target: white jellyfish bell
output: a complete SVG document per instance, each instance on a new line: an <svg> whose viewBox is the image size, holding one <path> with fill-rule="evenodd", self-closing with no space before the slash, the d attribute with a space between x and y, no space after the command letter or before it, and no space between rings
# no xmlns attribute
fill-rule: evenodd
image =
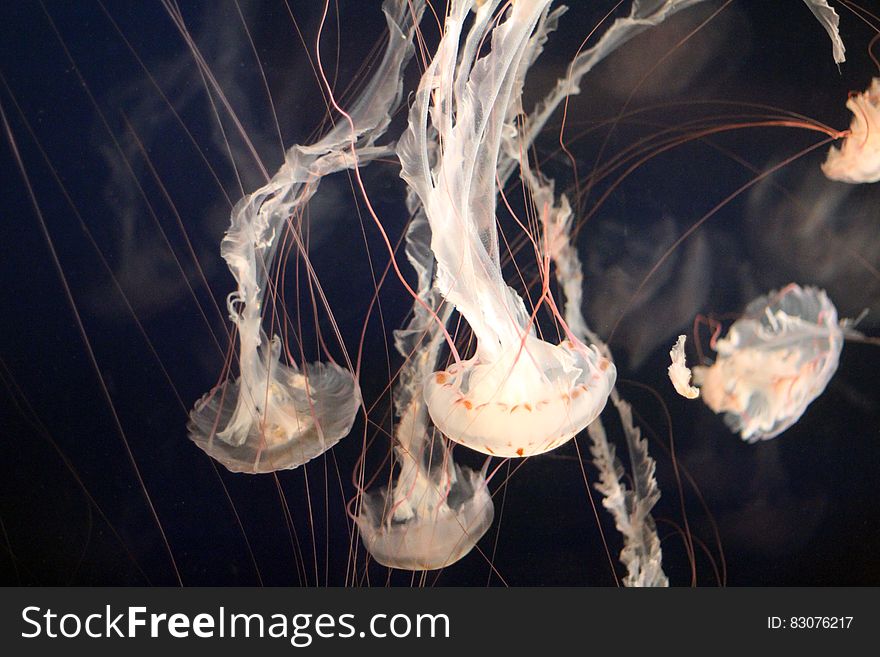
<svg viewBox="0 0 880 657"><path fill-rule="evenodd" d="M357 522L361 537L371 556L382 565L407 570L435 570L451 565L470 552L492 524L494 508L483 471L476 471L455 463L444 440L428 428L426 408L420 400L415 400L401 418L396 433L395 457L400 467L400 473L393 486L364 496Z"/></svg>
<svg viewBox="0 0 880 657"><path fill-rule="evenodd" d="M506 457L528 456L552 450L570 439L598 416L605 404L615 377L614 365L592 349L568 340L556 346L531 335L527 335L521 347L503 351L496 357L487 359L479 353L474 358L451 365L444 371L434 373L425 383L424 395L434 422L449 438L483 453Z"/></svg>
<svg viewBox="0 0 880 657"><path fill-rule="evenodd" d="M731 326L726 336L716 342L717 358L711 367L698 366L694 368L694 382L699 386L702 399L715 413L724 413L725 422L747 442L774 438L794 424L812 401L822 393L837 368L845 333L839 322L836 309L823 290L813 287L802 287L793 283L780 290L758 298L748 305L743 316Z"/></svg>
<svg viewBox="0 0 880 657"><path fill-rule="evenodd" d="M281 344L276 336L268 339L262 325L264 304L280 236L287 230L298 249L304 250L303 240L289 220L306 206L325 176L365 165L385 152L374 144L385 132L403 91L398 79L413 53L412 39L424 5L410 0L386 0L383 5L389 37L382 60L347 113L348 120L339 122L314 144L290 146L280 167L264 186L244 196L231 211L231 222L221 243L221 253L238 285L226 300L230 316L238 331L240 378L220 384L195 404L188 425L189 437L196 445L233 472L262 473L295 468L330 448L350 431L362 400L354 374L332 363L299 367L289 358L282 360Z"/></svg>

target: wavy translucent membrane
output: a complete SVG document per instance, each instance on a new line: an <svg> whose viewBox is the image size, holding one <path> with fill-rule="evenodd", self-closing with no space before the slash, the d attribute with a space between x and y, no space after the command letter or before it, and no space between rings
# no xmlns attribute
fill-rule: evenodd
<svg viewBox="0 0 880 657"><path fill-rule="evenodd" d="M334 363L314 363L300 369L290 358L282 362L280 340L266 335L262 327L263 302L280 234L285 230L296 231L287 220L308 203L324 176L369 163L388 152L374 143L387 129L391 112L401 98L401 72L413 52L412 41L415 25L408 0L386 0L383 7L390 36L381 63L349 112L351 122L341 121L324 137L312 145L294 145L286 152L284 164L264 186L241 199L232 210L231 224L221 244L221 253L237 282L237 290L230 294L226 303L239 337L239 379L220 384L198 401L190 415L188 427L190 438L203 450L232 471L258 473L294 468L326 451L349 432L360 404L360 391L352 374ZM301 246L295 234L294 242Z"/></svg>
<svg viewBox="0 0 880 657"><path fill-rule="evenodd" d="M711 367L699 366L693 368L694 382L700 389L702 399L715 413L724 413L725 422L746 441L751 442L773 438L792 426L802 415L810 403L822 393L837 368L844 338L836 309L823 290L792 284L748 304L742 317L731 326L726 336L716 341L717 359Z"/></svg>
<svg viewBox="0 0 880 657"><path fill-rule="evenodd" d="M458 359L444 371L434 373L424 383L424 394L433 423L450 439L487 454L512 457L539 454L566 442L594 419L603 408L617 372L611 362L572 337L556 346L537 337L532 320L519 295L505 284L501 272L495 216L496 176L502 134L519 102L523 76L537 42L529 37L547 14L549 0L513 2L501 18L493 15L500 2L486 2L477 8L463 45L459 48L471 1L452 1L437 52L421 79L409 117L409 127L397 144L402 176L421 200L431 229L431 247L437 262L436 285L443 297L465 317L476 338L476 354L469 360ZM428 132L435 129L440 145L435 157L430 157ZM483 41L492 45L488 54L477 57Z"/></svg>
<svg viewBox="0 0 880 657"><path fill-rule="evenodd" d="M418 300L414 305L412 318L405 328L395 332L395 345L406 361L400 372L395 392L395 405L399 421L395 428L394 456L400 471L393 485L364 495L357 522L364 545L375 560L384 566L412 570L433 570L451 565L470 552L491 525L494 515L494 507L485 479L485 471L478 472L454 462L451 447L431 423L421 391L423 381L435 368L438 355L444 341L443 328L451 313L448 305L440 310L442 300L433 285L434 262L430 246L430 229L416 198L411 192L408 196L408 206L414 215L406 234L406 255L418 275ZM439 309L440 316L435 318L434 309Z"/></svg>
<svg viewBox="0 0 880 657"><path fill-rule="evenodd" d="M849 134L840 147L832 146L822 167L822 171L829 179L854 184L875 182L880 181L880 78L874 78L865 92L851 95L845 106L853 113Z"/></svg>

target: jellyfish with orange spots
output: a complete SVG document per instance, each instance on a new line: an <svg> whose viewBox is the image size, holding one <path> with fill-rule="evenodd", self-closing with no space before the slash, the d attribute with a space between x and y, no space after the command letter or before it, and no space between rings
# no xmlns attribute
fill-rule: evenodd
<svg viewBox="0 0 880 657"><path fill-rule="evenodd" d="M711 366L698 366L693 369L694 380L706 405L716 413L724 413L725 423L748 443L774 438L796 423L810 405L824 390L837 368L845 333L838 319L837 311L824 291L814 287L802 287L793 283L780 290L758 298L748 305L742 317L734 322L724 337L716 341L717 358Z"/></svg>
<svg viewBox="0 0 880 657"><path fill-rule="evenodd" d="M557 345L538 338L534 319L517 293L503 281L495 213L496 179L502 136L520 102L522 80L541 40L530 37L547 15L549 0L513 2L501 19L493 16L499 2L487 2L477 8L465 37L464 32L472 2L459 1L451 3L438 51L423 75L409 115L409 126L397 146L403 177L422 202L431 230L431 248L437 261L436 286L447 302L453 305L469 324L476 339L476 354L465 361L453 350L453 364L425 379L424 396L433 424L451 440L492 456L521 457L544 453L570 440L602 411L616 376L614 364L571 334ZM441 147L433 154L427 146L435 130ZM480 57L480 42L491 43L491 51Z"/></svg>

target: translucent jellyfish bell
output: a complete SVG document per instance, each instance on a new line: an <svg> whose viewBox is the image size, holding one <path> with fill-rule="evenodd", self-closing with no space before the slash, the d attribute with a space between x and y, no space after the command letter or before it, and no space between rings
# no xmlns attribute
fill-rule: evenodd
<svg viewBox="0 0 880 657"><path fill-rule="evenodd" d="M874 78L865 93L851 95L845 106L854 114L850 127L850 135L846 137L840 147L832 146L821 169L829 179L856 184L880 181L880 78Z"/></svg>
<svg viewBox="0 0 880 657"><path fill-rule="evenodd" d="M486 361L480 355L453 365L444 371L435 373L425 381L424 394L434 424L452 440L486 454L507 457L531 456L551 450L573 437L598 415L604 407L615 378L614 365L593 349L567 341L555 346L529 334L521 350L508 350L498 358Z"/></svg>
<svg viewBox="0 0 880 657"><path fill-rule="evenodd" d="M470 552L491 525L494 515L494 507L485 479L485 473L455 464L441 437L430 441L424 404L417 399L403 416L397 430L399 443L394 449L401 473L392 487L365 494L357 521L364 544L374 559L384 566L409 570L435 570L451 565Z"/></svg>
<svg viewBox="0 0 880 657"><path fill-rule="evenodd" d="M671 365L667 369L669 378L678 394L688 399L696 399L699 395L699 390L690 384L692 374L690 369L686 365L684 348L686 340L686 335L680 335L670 352Z"/></svg>
<svg viewBox="0 0 880 657"><path fill-rule="evenodd" d="M359 389L351 373L332 363L313 363L306 366L307 376L294 365L286 365L280 361L280 343L276 337L267 349L260 349L261 354L239 378L216 387L195 404L187 427L190 437L198 447L233 472L262 473L294 468L314 458L333 446L350 431L360 403Z"/></svg>
<svg viewBox="0 0 880 657"><path fill-rule="evenodd" d="M710 367L694 367L694 379L706 404L716 413L723 413L727 424L749 442L773 438L794 424L812 401L821 394L837 368L844 338L835 307L822 289L791 285L750 302L743 316L733 324L725 337L717 341L718 360Z"/></svg>

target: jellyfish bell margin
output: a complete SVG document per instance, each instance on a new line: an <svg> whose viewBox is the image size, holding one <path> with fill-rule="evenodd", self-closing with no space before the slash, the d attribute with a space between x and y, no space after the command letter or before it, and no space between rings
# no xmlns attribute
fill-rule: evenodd
<svg viewBox="0 0 880 657"><path fill-rule="evenodd" d="M453 461L451 445L429 424L427 409L421 397L415 396L403 412L395 431L394 455L400 471L393 485L371 492L365 492L356 520L363 543L372 557L383 566L407 570L436 570L453 564L468 554L491 526L494 516L494 505L487 485L485 468L479 472Z"/></svg>
<svg viewBox="0 0 880 657"><path fill-rule="evenodd" d="M376 493L367 494L364 499L362 512L357 521L362 541L373 559L382 565L392 568L415 571L436 570L450 566L468 554L491 526L494 516L494 507L485 481L480 472L455 465L457 483L450 493L459 499L440 506L428 518L415 515L400 519L392 517L386 520L382 511L388 506L388 490L383 488Z"/></svg>
<svg viewBox="0 0 880 657"><path fill-rule="evenodd" d="M408 492L421 508L417 511L395 499L397 491L401 490L400 481L393 489L383 488L376 492L364 494L360 515L356 519L361 539L372 558L383 566L410 571L438 570L456 563L469 553L490 527L494 518L494 505L483 473L449 461L454 480L445 495L438 497L427 479L421 477ZM427 502L433 500L436 505Z"/></svg>
<svg viewBox="0 0 880 657"><path fill-rule="evenodd" d="M385 489L364 496L362 512L357 521L361 538L370 555L380 564L388 567L411 571L438 570L456 563L469 553L490 527L494 518L494 508L485 479L480 472L454 464L456 481L449 493L449 499L425 516L412 514L407 517L387 517L383 512L389 505L389 491Z"/></svg>

